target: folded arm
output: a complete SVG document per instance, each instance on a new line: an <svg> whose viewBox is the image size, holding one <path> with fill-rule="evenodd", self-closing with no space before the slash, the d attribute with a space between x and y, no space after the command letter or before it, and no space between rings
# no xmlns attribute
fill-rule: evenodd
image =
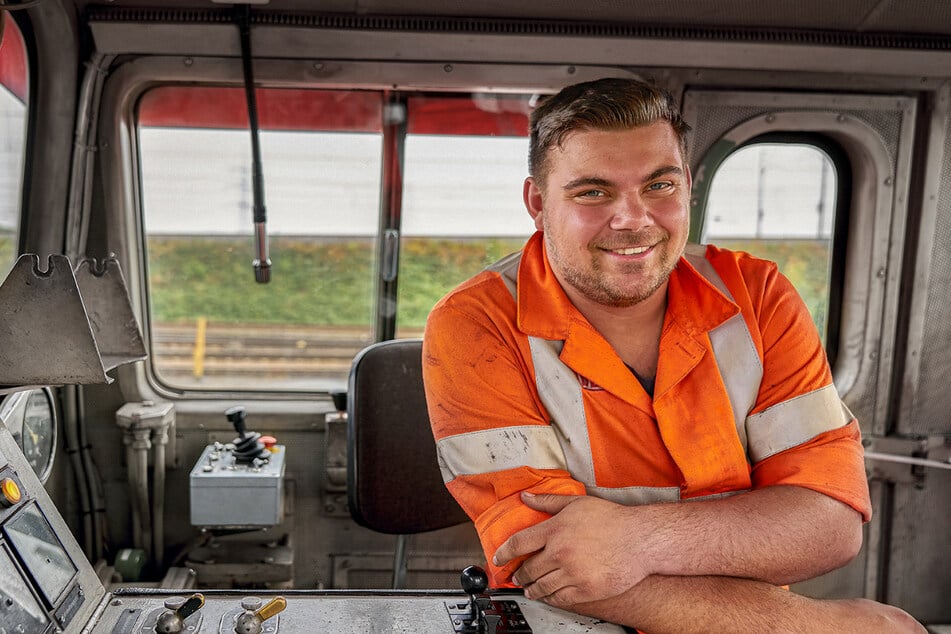
<svg viewBox="0 0 951 634"><path fill-rule="evenodd" d="M495 552L495 565L529 555L512 579L524 587L527 597L562 605L605 599L623 593L650 575L687 576L715 575L753 579L779 585L808 579L843 565L856 554L861 544L861 515L851 507L815 491L793 486L777 486L713 500L629 507L587 496L523 495L524 504L553 517L513 535Z"/></svg>
<svg viewBox="0 0 951 634"><path fill-rule="evenodd" d="M926 634L926 629L901 609L863 599L835 600L816 600L787 591L773 585L746 579L702 576L686 577L651 576L633 588L612 599L566 606L571 611L631 627L653 634L686 634L770 632L777 634L829 633L864 634L868 632Z"/></svg>

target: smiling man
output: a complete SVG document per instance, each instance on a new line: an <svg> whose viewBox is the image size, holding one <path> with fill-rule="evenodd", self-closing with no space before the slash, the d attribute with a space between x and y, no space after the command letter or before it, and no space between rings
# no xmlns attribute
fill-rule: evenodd
<svg viewBox="0 0 951 634"><path fill-rule="evenodd" d="M858 425L837 395L819 336L800 297L772 263L714 247L687 246L691 179L684 151L686 127L669 96L643 81L606 79L568 87L542 103L532 116L528 176L523 199L538 231L522 249L460 286L434 307L426 328L423 365L431 421L447 486L476 524L494 585L521 585L527 597L649 631L844 631L842 627L919 627L903 612L867 601L813 601L778 588L844 566L861 548L861 525L871 514Z"/></svg>

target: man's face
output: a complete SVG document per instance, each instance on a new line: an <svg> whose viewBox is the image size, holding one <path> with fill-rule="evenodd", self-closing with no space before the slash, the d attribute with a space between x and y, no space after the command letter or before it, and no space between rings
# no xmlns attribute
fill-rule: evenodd
<svg viewBox="0 0 951 634"><path fill-rule="evenodd" d="M633 306L664 288L686 245L689 223L690 176L676 134L668 123L662 121L625 131L581 130L570 133L561 145L549 149L544 186L530 178L525 181L524 200L537 228L544 231L547 252L554 272L574 303L589 301L612 307Z"/></svg>

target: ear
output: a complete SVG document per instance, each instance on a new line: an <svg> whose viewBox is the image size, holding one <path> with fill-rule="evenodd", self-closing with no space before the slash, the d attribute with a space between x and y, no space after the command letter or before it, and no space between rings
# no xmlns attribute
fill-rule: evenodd
<svg viewBox="0 0 951 634"><path fill-rule="evenodd" d="M685 162L684 167L684 171L686 182L688 192L692 191L692 177L691 172L689 166Z"/></svg>
<svg viewBox="0 0 951 634"><path fill-rule="evenodd" d="M523 186L523 201L528 212L534 221L537 230L543 230L543 207L542 192L532 176L525 179Z"/></svg>

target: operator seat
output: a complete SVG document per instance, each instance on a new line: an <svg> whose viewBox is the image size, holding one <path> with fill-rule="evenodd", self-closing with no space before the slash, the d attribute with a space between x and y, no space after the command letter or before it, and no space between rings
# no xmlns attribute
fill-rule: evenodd
<svg viewBox="0 0 951 634"><path fill-rule="evenodd" d="M350 370L347 400L348 425L347 450L348 503L351 515L358 524L379 532L398 535L394 559L393 588L403 588L406 571L406 536L454 526L470 520L445 488L437 461L435 445L431 430L422 381L422 339L402 339L385 341L368 346L355 356Z"/></svg>

